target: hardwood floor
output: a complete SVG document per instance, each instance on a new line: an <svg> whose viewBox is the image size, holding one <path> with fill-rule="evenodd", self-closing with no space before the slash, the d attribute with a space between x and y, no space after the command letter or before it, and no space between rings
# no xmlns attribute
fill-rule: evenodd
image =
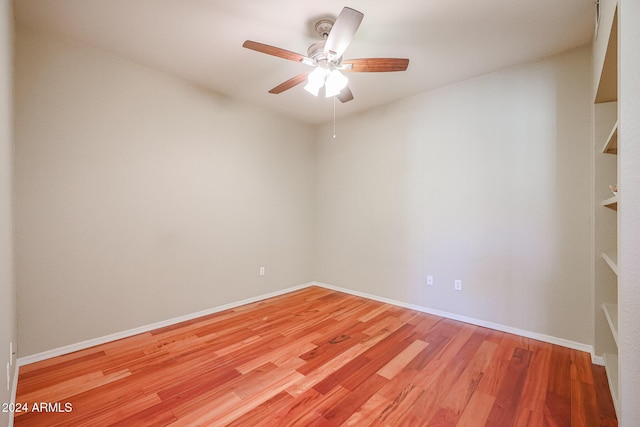
<svg viewBox="0 0 640 427"><path fill-rule="evenodd" d="M617 426L604 368L592 365L589 354L566 348L389 305L317 287L309 288L20 368L16 402L28 404L28 411L15 413L15 426L163 425L300 426L376 425L382 426ZM40 408L39 402L52 403Z"/></svg>

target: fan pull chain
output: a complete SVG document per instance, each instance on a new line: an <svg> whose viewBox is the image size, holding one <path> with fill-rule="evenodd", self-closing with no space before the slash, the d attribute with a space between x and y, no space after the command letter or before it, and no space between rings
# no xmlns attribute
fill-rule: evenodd
<svg viewBox="0 0 640 427"><path fill-rule="evenodd" d="M333 99L333 139L337 138L336 137L336 112L335 114L336 108L336 100L335 102L336 96L334 96Z"/></svg>

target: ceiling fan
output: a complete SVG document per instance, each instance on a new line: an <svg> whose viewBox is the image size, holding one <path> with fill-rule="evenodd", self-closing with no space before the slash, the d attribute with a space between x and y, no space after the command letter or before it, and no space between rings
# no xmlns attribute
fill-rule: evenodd
<svg viewBox="0 0 640 427"><path fill-rule="evenodd" d="M315 25L316 31L324 40L313 44L308 49L307 56L265 44L249 40L243 42L243 47L263 53L312 66L313 70L302 73L284 82L270 90L269 93L278 94L294 87L306 81L305 90L317 96L323 87L326 97L337 96L340 101L344 103L353 99L353 95L348 86L348 78L341 72L383 72L406 71L410 59L394 58L368 58L343 60L343 54L351 42L364 16L361 12L345 6L334 22L327 20L320 20Z"/></svg>

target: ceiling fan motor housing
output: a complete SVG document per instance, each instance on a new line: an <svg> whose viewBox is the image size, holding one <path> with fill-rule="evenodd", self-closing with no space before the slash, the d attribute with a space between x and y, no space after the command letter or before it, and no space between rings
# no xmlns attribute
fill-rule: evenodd
<svg viewBox="0 0 640 427"><path fill-rule="evenodd" d="M322 41L314 43L308 48L307 54L309 54L307 56L316 62L318 62L324 59L326 60L325 56L324 55L324 51L325 41Z"/></svg>
<svg viewBox="0 0 640 427"><path fill-rule="evenodd" d="M314 43L308 48L307 52L307 56L313 60L315 65L327 66L328 59L325 54L324 51L326 40L332 28L333 28L334 22L327 19L323 19L316 22L315 29L318 35L324 39L319 42Z"/></svg>

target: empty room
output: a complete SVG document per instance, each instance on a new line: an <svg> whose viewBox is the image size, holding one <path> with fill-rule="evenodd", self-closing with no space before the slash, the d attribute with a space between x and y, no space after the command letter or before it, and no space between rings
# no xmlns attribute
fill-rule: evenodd
<svg viewBox="0 0 640 427"><path fill-rule="evenodd" d="M640 413L640 25L640 4L637 0L497 1L445 0L383 2L180 0L0 0L0 425L17 426L618 426L637 427Z"/></svg>

